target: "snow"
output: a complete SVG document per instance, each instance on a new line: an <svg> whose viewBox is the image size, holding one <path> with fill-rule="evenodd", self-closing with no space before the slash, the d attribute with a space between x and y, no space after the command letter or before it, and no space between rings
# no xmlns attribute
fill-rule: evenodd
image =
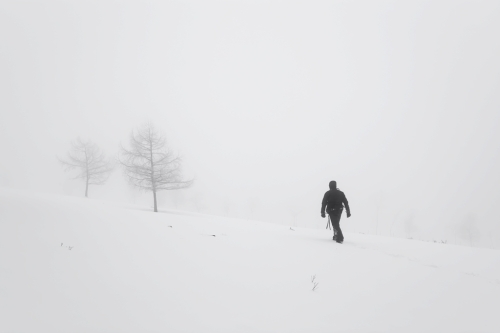
<svg viewBox="0 0 500 333"><path fill-rule="evenodd" d="M356 332L500 332L500 251L360 234L347 234L343 245L331 241L331 231L289 227L280 225L172 211L156 213L95 200L0 189L0 332ZM319 284L314 292L311 277L315 275ZM340 225L351 222L343 217Z"/></svg>

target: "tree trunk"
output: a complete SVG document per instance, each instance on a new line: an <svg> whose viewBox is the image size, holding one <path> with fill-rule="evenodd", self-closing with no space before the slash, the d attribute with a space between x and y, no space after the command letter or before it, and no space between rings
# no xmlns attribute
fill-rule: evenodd
<svg viewBox="0 0 500 333"><path fill-rule="evenodd" d="M154 212L157 212L157 201L156 192L157 191L153 190L154 202Z"/></svg>
<svg viewBox="0 0 500 333"><path fill-rule="evenodd" d="M88 198L88 194L89 178L89 157L87 153L87 146L85 146L85 162L86 180L86 184L85 197Z"/></svg>
<svg viewBox="0 0 500 333"><path fill-rule="evenodd" d="M149 140L149 146L150 160L151 178L151 182L154 199L154 212L157 212L157 201L156 194L155 175L154 168L153 149L151 136L151 132L150 131Z"/></svg>

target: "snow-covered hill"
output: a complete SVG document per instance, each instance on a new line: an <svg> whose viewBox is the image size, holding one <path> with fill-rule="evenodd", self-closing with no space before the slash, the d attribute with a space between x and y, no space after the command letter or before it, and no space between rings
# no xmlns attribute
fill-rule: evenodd
<svg viewBox="0 0 500 333"><path fill-rule="evenodd" d="M85 199L38 194L0 189L0 332L232 332L499 332L500 325L500 251L347 233L343 246L331 241L331 231L294 228L264 223L192 214L156 213ZM318 284L313 292L312 275Z"/></svg>

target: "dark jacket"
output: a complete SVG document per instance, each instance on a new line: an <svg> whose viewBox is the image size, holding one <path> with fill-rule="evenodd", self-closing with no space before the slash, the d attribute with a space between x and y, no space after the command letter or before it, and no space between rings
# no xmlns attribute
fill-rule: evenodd
<svg viewBox="0 0 500 333"><path fill-rule="evenodd" d="M325 193L324 197L322 201L321 214L324 215L325 211L325 207L327 212L344 207L345 207L348 214L350 214L350 209L345 194L341 191L337 189L331 189Z"/></svg>

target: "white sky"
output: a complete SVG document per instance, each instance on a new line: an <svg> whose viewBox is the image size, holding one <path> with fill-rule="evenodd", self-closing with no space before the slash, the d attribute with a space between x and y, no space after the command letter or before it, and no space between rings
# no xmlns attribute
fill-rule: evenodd
<svg viewBox="0 0 500 333"><path fill-rule="evenodd" d="M63 156L76 136L90 139L114 155L132 128L150 119L165 132L173 147L184 156L186 175L196 177L196 185L185 194L201 198L207 210L215 212L230 204L234 216L247 217L250 205L255 207L254 218L290 221L293 210L302 226L319 226L320 202L330 180L335 180L350 200L353 216L348 222L354 229L387 234L394 220L402 234L403 226L412 216L419 232L437 234L465 219L475 220L484 238L497 231L500 214L495 207L500 198L500 138L498 132L500 117L500 2L390 1L157 1L1 1L0 9L0 185L66 193L68 180L54 156ZM127 188L118 171L107 185L93 191L103 197L122 198Z"/></svg>

